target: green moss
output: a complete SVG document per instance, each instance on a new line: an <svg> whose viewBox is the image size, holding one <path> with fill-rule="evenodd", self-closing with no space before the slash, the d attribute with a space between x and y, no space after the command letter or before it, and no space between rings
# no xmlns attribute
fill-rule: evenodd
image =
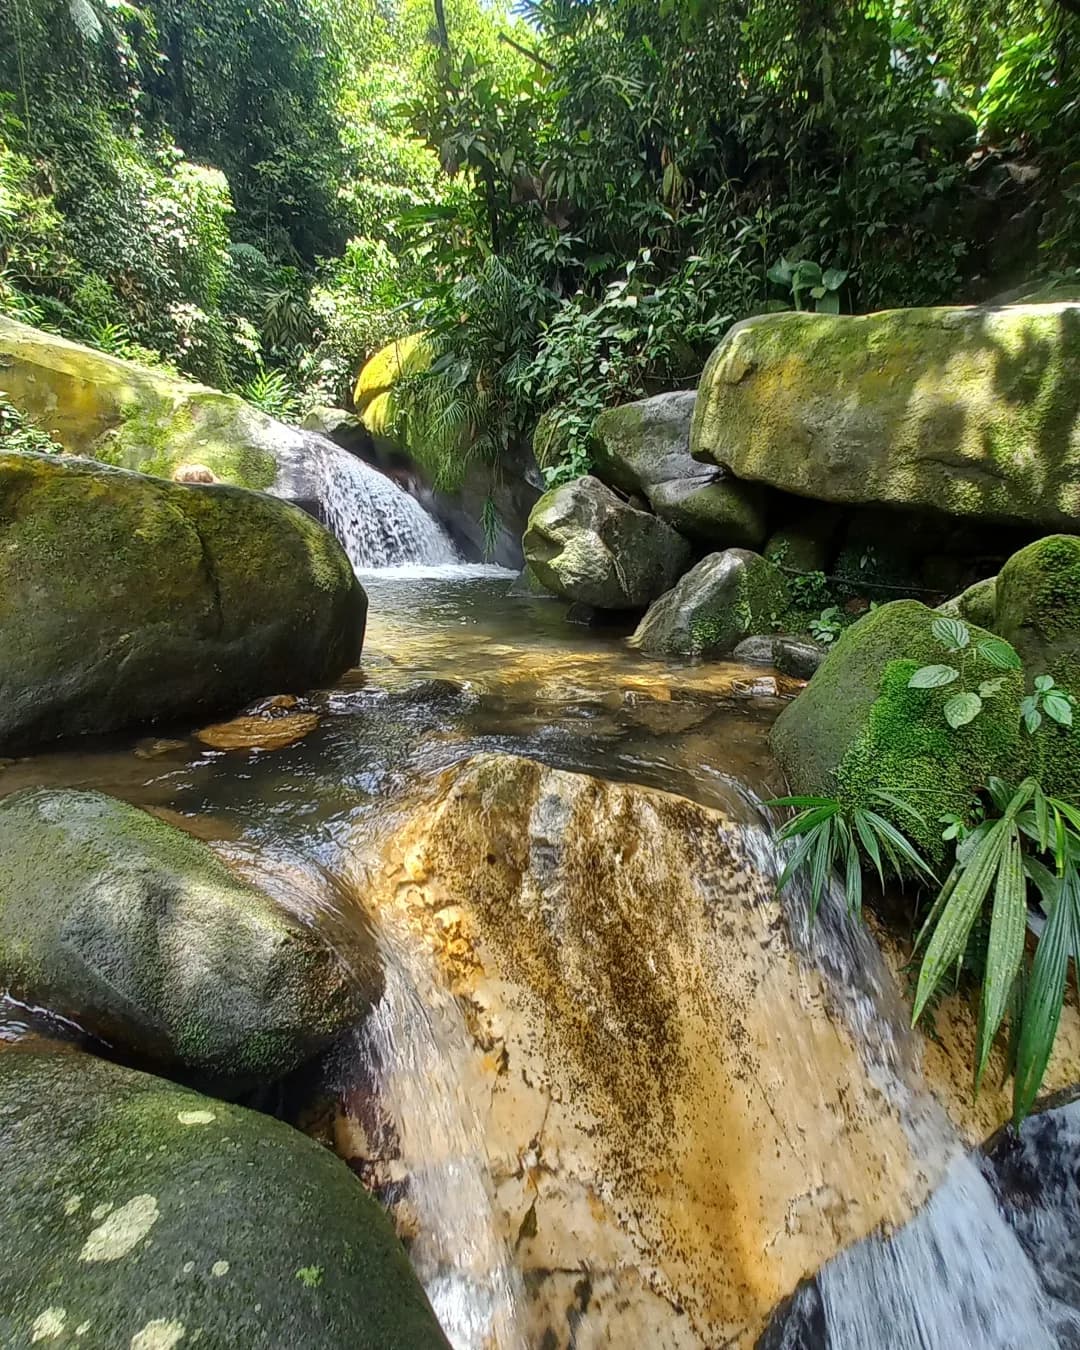
<svg viewBox="0 0 1080 1350"><path fill-rule="evenodd" d="M932 859L944 855L937 818L944 810L964 815L975 793L984 788L991 774L1008 779L1024 775L1026 760L1020 725L1021 673L995 671L972 656L968 688L987 678L1003 678L1001 689L985 701L983 713L966 727L954 730L946 723L942 706L957 689L911 690L906 685L913 670L948 659L930 630L936 614L916 601L900 601L880 607L844 632L802 695L782 713L773 729L772 742L794 791L842 795L848 803L873 804L872 792L883 789L908 797L924 815L927 824L919 828L892 811L894 822L914 834ZM973 644L989 634L972 627Z"/></svg>

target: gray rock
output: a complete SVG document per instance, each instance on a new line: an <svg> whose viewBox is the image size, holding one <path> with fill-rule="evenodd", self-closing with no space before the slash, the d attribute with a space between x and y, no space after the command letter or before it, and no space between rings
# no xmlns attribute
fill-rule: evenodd
<svg viewBox="0 0 1080 1350"><path fill-rule="evenodd" d="M527 564L546 588L566 598L602 609L623 610L641 609L672 586L690 561L690 546L676 531L653 515L632 508L594 477L584 477L549 491L533 508L523 542Z"/></svg>
<svg viewBox="0 0 1080 1350"><path fill-rule="evenodd" d="M218 1086L243 1086L280 1077L360 1018L380 993L379 967L372 946L358 946L347 969L314 929L294 920L269 895L236 877L207 845L132 806L97 792L33 789L0 801L0 986L64 1016L138 1057L190 1072Z"/></svg>
<svg viewBox="0 0 1080 1350"><path fill-rule="evenodd" d="M699 656L719 656L731 654L743 639L768 627L783 625L791 603L782 574L764 558L745 550L731 549L706 557L682 578L677 585L650 607L631 639L631 644L644 651L666 655Z"/></svg>

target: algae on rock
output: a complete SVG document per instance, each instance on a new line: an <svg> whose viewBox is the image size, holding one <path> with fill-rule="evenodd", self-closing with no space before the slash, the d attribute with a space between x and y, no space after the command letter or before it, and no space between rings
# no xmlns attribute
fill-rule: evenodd
<svg viewBox="0 0 1080 1350"><path fill-rule="evenodd" d="M159 717L197 715L242 706L260 695L303 691L335 677L359 659L367 600L338 541L301 510L270 497L222 485L180 485L68 456L0 451L0 748L18 748L66 735L110 730Z"/></svg>
<svg viewBox="0 0 1080 1350"><path fill-rule="evenodd" d="M1080 307L1068 303L1009 307L909 309L854 316L790 313L761 316L734 326L710 358L700 385L691 434L692 454L730 468L736 475L816 500L904 507L960 517L1058 528L1080 523Z"/></svg>
<svg viewBox="0 0 1080 1350"><path fill-rule="evenodd" d="M373 950L359 941L347 968L315 930L292 918L266 893L233 874L209 846L137 808L97 792L31 789L0 800L0 986L67 1018L139 1058L188 1071L215 1085L244 1086L281 1077L362 1016L380 994L379 969Z"/></svg>
<svg viewBox="0 0 1080 1350"><path fill-rule="evenodd" d="M387 1218L345 1166L328 1151L278 1120L87 1055L16 1047L0 1055L0 1152L5 1164L0 1210L0 1345L54 1344L165 1349L172 1346L321 1347L325 1350L450 1350Z"/></svg>

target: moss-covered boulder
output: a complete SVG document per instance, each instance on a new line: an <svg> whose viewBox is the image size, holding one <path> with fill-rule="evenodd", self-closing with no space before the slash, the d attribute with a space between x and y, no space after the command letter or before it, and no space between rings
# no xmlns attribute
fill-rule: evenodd
<svg viewBox="0 0 1080 1350"><path fill-rule="evenodd" d="M734 326L713 354L702 377L691 434L693 455L730 468L737 475L813 499L947 512L953 516L1060 528L1080 521L1080 304L1050 304L1009 307L912 309L849 317L792 313L762 316Z"/></svg>
<svg viewBox="0 0 1080 1350"><path fill-rule="evenodd" d="M1037 541L1012 555L1002 568L995 585L994 630L1011 642L1023 659L1029 675L1049 673L1073 691L1080 694L1080 538L1072 535L1053 535Z"/></svg>
<svg viewBox="0 0 1080 1350"><path fill-rule="evenodd" d="M76 1345L102 1349L169 1350L176 1346L320 1347L324 1350L449 1350L447 1342L388 1220L344 1165L329 1152L281 1122L88 1056L17 1048L0 1054L0 1151L5 1176L0 1205L0 1344L9 1347Z"/></svg>
<svg viewBox="0 0 1080 1350"><path fill-rule="evenodd" d="M221 485L180 485L72 457L0 451L0 752L71 734L106 731L165 716L198 716L243 705L261 695L299 691L326 683L357 662L362 644L367 601L340 546L331 534L296 507L264 495Z"/></svg>
<svg viewBox="0 0 1080 1350"><path fill-rule="evenodd" d="M607 610L640 610L673 585L690 561L690 545L674 529L651 514L631 507L597 479L587 476L548 491L533 508L522 543L527 564L544 587L563 598Z"/></svg>
<svg viewBox="0 0 1080 1350"><path fill-rule="evenodd" d="M794 792L834 795L854 804L871 804L872 793L883 789L909 800L924 817L921 827L908 816L896 820L934 859L942 856L940 815L948 811L966 817L973 796L995 775L1008 780L1025 771L1027 747L1021 738L1020 702L1024 681L1020 671L1000 671L978 655L977 644L992 635L972 626L969 652L962 660L964 688L975 690L984 680L1000 681L973 722L955 729L946 722L943 707L961 685L929 690L908 688L909 677L922 665L956 663L930 630L937 613L910 599L886 604L864 616L842 634L805 690L781 715L772 731L772 746Z"/></svg>
<svg viewBox="0 0 1080 1350"><path fill-rule="evenodd" d="M426 371L432 363L433 353L425 334L419 333L403 337L384 346L363 365L357 377L353 396L354 406L361 415L377 397L389 394L398 380L405 376Z"/></svg>
<svg viewBox="0 0 1080 1350"><path fill-rule="evenodd" d="M361 1016L380 993L379 966L371 946L349 951L349 971L315 930L294 919L269 895L234 875L207 845L141 810L100 793L69 790L31 790L0 800L0 986L66 1017L142 1059L185 1070L219 1086L273 1080L292 1069Z"/></svg>
<svg viewBox="0 0 1080 1350"><path fill-rule="evenodd" d="M280 423L238 397L123 360L0 316L0 393L69 453L168 478L186 464L207 466L218 481L278 495L314 509L321 495L317 463L320 438Z"/></svg>
<svg viewBox="0 0 1080 1350"><path fill-rule="evenodd" d="M690 455L689 436L696 395L693 391L668 393L607 410L594 423L591 440L595 474L604 482L623 491L644 496L656 513L686 537L716 547L759 547L766 536L766 494L758 484L746 483L696 462Z"/></svg>
<svg viewBox="0 0 1080 1350"><path fill-rule="evenodd" d="M993 576L974 583L963 591L938 607L938 611L947 616L961 619L992 631L996 631L997 585L997 577Z"/></svg>
<svg viewBox="0 0 1080 1350"><path fill-rule="evenodd" d="M631 644L643 651L659 655L704 657L730 654L745 637L782 627L791 605L783 575L769 561L747 550L732 549L708 556L683 576L676 586L651 606L631 638Z"/></svg>

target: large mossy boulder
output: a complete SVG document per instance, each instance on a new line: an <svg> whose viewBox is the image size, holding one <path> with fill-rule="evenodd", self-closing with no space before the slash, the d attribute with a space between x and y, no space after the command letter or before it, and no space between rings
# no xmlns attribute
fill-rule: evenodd
<svg viewBox="0 0 1080 1350"><path fill-rule="evenodd" d="M553 489L540 498L530 516L522 544L527 564L547 589L568 600L607 610L643 609L675 583L690 561L690 545L675 530L652 514L633 508L595 478L586 476Z"/></svg>
<svg viewBox="0 0 1080 1350"><path fill-rule="evenodd" d="M87 456L118 466L168 478L185 465L205 466L222 482L268 492L316 510L321 496L318 459L322 438L280 423L237 396L120 359L0 316L0 393L70 454Z"/></svg>
<svg viewBox="0 0 1080 1350"><path fill-rule="evenodd" d="M763 557L743 549L730 549L706 557L680 579L676 586L658 599L649 609L630 640L633 646L648 653L671 656L715 657L730 654L742 639L783 626L792 603L781 572Z"/></svg>
<svg viewBox="0 0 1080 1350"><path fill-rule="evenodd" d="M1024 679L1019 671L1000 671L978 655L977 644L992 635L973 625L969 653L963 660L965 688L977 689L984 680L1001 680L974 721L954 729L946 721L943 704L962 687L958 684L938 689L911 689L907 682L920 666L949 663L951 657L930 629L937 614L917 601L891 602L866 615L843 633L803 693L785 709L773 727L771 743L793 792L837 796L852 804L875 805L873 794L881 789L908 800L922 815L921 825L908 815L896 820L934 859L942 856L940 816L947 811L966 818L972 798L994 775L1007 780L1023 775L1027 748L1021 737L1020 702ZM895 814L879 801L877 808Z"/></svg>
<svg viewBox="0 0 1080 1350"><path fill-rule="evenodd" d="M690 456L690 429L696 395L693 391L664 394L604 411L593 425L591 443L596 476L613 487L644 496L657 514L688 538L717 547L759 548L766 536L766 496L760 485L740 482L730 475L697 462Z"/></svg>
<svg viewBox="0 0 1080 1350"><path fill-rule="evenodd" d="M362 643L367 601L340 546L331 534L296 507L264 495L222 485L181 485L65 456L0 452L0 752L71 734L102 732L157 718L195 716L242 705L261 695L303 690L326 683L357 662Z"/></svg>
<svg viewBox="0 0 1080 1350"><path fill-rule="evenodd" d="M994 629L1017 649L1031 675L1049 673L1070 690L1080 695L1080 538L1072 535L1053 535L1037 541L1012 555L1002 568L994 586Z"/></svg>
<svg viewBox="0 0 1080 1350"><path fill-rule="evenodd" d="M279 1121L107 1062L72 1053L15 1048L0 1054L0 1146L4 1175L0 1212L0 1343L8 1347L76 1345L99 1349L170 1350L174 1347L319 1347L323 1350L449 1350L447 1342L388 1220L344 1165L331 1153Z"/></svg>
<svg viewBox="0 0 1080 1350"><path fill-rule="evenodd" d="M1048 304L998 308L909 309L853 317L792 313L763 316L735 325L712 355L702 378L690 436L693 455L730 468L736 475L809 498L838 503L876 504L985 520L1059 528L1080 522L1080 304Z"/></svg>
<svg viewBox="0 0 1080 1350"><path fill-rule="evenodd" d="M0 800L0 987L72 1020L141 1060L188 1072L218 1086L240 1086L281 1077L359 1019L380 994L379 965L372 949L357 943L346 965L314 929L292 917L268 894L233 874L207 845L139 809L100 793L69 790L30 790Z"/></svg>

